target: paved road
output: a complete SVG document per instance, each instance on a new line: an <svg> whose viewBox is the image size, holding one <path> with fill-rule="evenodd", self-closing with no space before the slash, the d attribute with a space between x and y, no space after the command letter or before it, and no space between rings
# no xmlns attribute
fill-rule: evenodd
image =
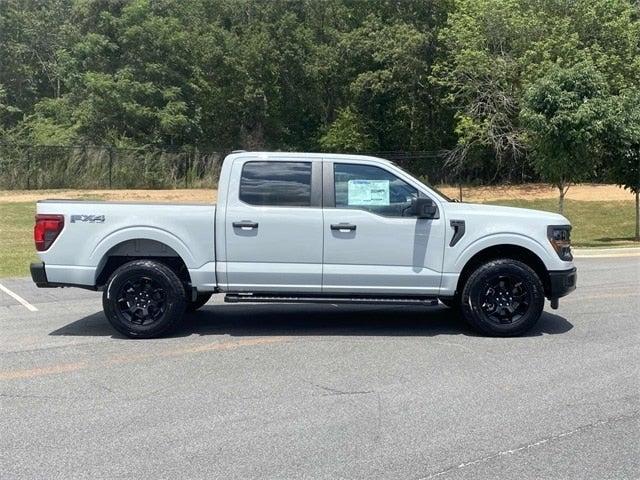
<svg viewBox="0 0 640 480"><path fill-rule="evenodd" d="M552 478L571 479L640 478L640 257L583 259L579 260L579 289L563 301L558 312L547 312L529 337L498 340L474 335L445 308L359 307L272 305L223 305L217 300L189 318L175 337L148 341L128 341L114 334L101 314L99 294L77 290L36 290L25 280L4 280L0 282L39 309L33 313L0 291L0 478L29 478L346 478L367 479Z"/></svg>

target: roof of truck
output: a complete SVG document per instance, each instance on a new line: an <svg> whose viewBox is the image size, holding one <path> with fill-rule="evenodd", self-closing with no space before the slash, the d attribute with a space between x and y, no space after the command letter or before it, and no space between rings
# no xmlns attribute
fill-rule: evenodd
<svg viewBox="0 0 640 480"><path fill-rule="evenodd" d="M391 161L377 157L353 154L320 153L298 152L275 152L253 151L235 151L225 158L248 157L269 160L286 160L294 158L299 159L302 157L307 158L334 160L372 160L389 164L393 164Z"/></svg>

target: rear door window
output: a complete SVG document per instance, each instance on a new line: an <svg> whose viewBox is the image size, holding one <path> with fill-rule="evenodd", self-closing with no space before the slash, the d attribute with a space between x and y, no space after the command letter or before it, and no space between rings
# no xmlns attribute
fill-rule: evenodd
<svg viewBox="0 0 640 480"><path fill-rule="evenodd" d="M244 164L241 174L239 200L252 205L261 206L306 207L311 206L311 186L312 166L311 162L252 161Z"/></svg>

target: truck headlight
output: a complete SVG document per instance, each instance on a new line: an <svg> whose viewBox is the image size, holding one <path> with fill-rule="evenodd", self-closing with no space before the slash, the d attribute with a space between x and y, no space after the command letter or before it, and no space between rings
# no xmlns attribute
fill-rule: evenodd
<svg viewBox="0 0 640 480"><path fill-rule="evenodd" d="M571 249L570 234L572 226L568 225L550 225L547 229L547 235L550 242L561 260L566 261L572 261L573 259Z"/></svg>

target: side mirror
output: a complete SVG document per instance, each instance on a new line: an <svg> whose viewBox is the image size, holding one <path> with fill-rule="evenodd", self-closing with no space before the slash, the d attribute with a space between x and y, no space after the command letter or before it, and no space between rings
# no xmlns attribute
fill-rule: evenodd
<svg viewBox="0 0 640 480"><path fill-rule="evenodd" d="M433 201L433 200L427 197L419 197L412 199L412 212L417 218L422 219L427 219L438 218L438 212L437 205Z"/></svg>

